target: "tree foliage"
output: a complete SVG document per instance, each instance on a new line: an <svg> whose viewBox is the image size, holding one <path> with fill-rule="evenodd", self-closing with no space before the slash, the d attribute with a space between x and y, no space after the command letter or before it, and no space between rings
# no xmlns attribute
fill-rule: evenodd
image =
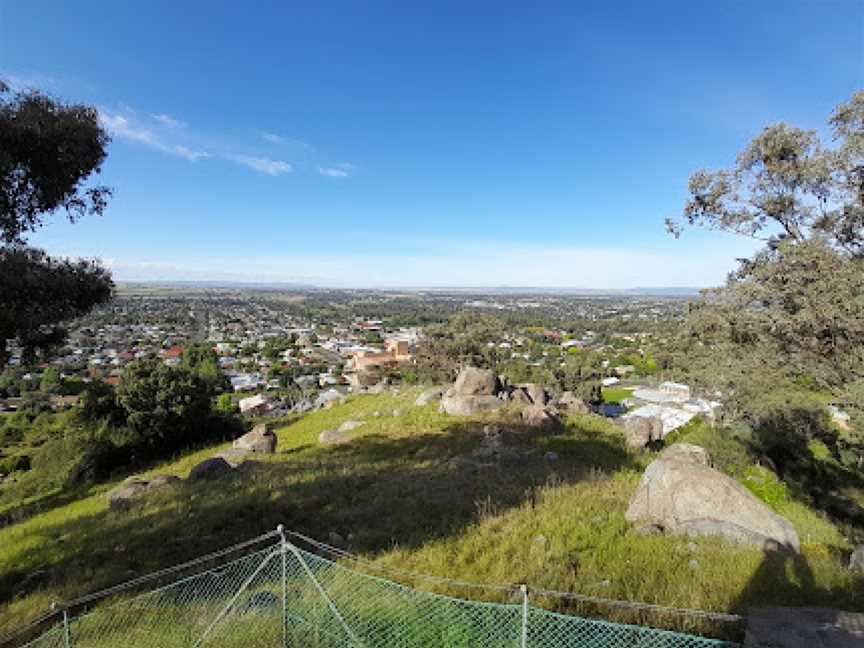
<svg viewBox="0 0 864 648"><path fill-rule="evenodd" d="M102 214L112 191L103 186L84 187L85 180L100 170L110 137L100 126L96 109L89 106L63 103L37 92L11 93L9 87L0 80L0 245L0 341L0 364L6 360L5 339L17 339L27 353L62 341L65 332L56 324L86 312L110 298L113 286L109 272L95 261L52 258L42 251L26 247L24 237L40 226L47 215L63 210L72 222L87 213Z"/></svg>
<svg viewBox="0 0 864 648"><path fill-rule="evenodd" d="M467 365L496 369L499 359L495 345L505 337L506 329L503 322L495 317L467 312L462 312L451 317L446 324L428 327L426 336L419 346L416 355L418 373L425 379L434 381L445 382L454 380L460 369Z"/></svg>
<svg viewBox="0 0 864 648"><path fill-rule="evenodd" d="M127 426L140 440L140 445L152 454L163 454L167 451L183 447L204 439L208 436L213 388L193 369L182 366L171 368L155 358L132 362L125 368L122 381L117 390L117 401L124 411Z"/></svg>
<svg viewBox="0 0 864 648"><path fill-rule="evenodd" d="M0 247L0 340L16 338L24 348L25 354L32 356L35 349L61 343L66 333L55 325L71 318L85 314L95 305L107 302L112 295L113 285L109 272L96 262L88 260L75 260L51 257L41 250L21 247ZM5 345L0 345L0 362L4 361Z"/></svg>
<svg viewBox="0 0 864 648"><path fill-rule="evenodd" d="M730 275L724 287L707 291L690 308L687 320L689 363L694 379L722 393L729 413L754 418L752 403L758 393L779 386L797 385L831 394L848 408L864 409L864 403L847 398L864 379L864 91L837 108L829 123L835 142L833 149L823 145L815 133L780 124L765 129L739 156L735 168L715 172L699 171L690 179L690 198L679 221L666 221L676 235L686 224L737 233L765 240L765 246ZM772 445L776 447L777 424L771 424ZM796 426L784 424L791 436Z"/></svg>
<svg viewBox="0 0 864 648"><path fill-rule="evenodd" d="M94 173L98 173L105 158L109 137L99 123L95 107L77 104L64 104L37 92L23 92L10 95L9 87L0 80L0 237L7 244L21 243L23 235L39 227L45 215L63 209L72 221L88 213L102 214L112 191L104 186L84 188L84 182Z"/></svg>

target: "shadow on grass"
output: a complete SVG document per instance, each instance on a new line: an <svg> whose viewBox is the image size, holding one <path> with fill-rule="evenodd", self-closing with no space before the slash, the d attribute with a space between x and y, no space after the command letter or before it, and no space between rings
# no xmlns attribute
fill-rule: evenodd
<svg viewBox="0 0 864 648"><path fill-rule="evenodd" d="M857 645L860 640L860 620L850 622L851 615L841 610L852 600L858 610L864 605L864 578L853 577L848 587L828 588L817 587L815 577L805 556L787 551L766 550L759 567L741 592L733 610L745 616L748 640L754 645L783 636L796 637L800 645L822 645L820 637L831 637L832 645Z"/></svg>
<svg viewBox="0 0 864 648"><path fill-rule="evenodd" d="M565 428L539 430L516 424L499 424L503 451L493 455L477 451L489 441L483 423L454 421L441 432L394 438L373 434L359 437L342 446L294 449L286 462L248 462L221 479L180 483L150 496L128 512L106 510L39 530L40 540L22 553L14 570L0 575L0 604L44 586L66 599L206 554L276 528L277 523L326 541L338 533L352 551L372 554L397 546L410 548L460 532L490 510L501 511L535 499L535 489L549 482L574 483L600 471L614 471L630 465L630 456L616 438ZM35 587L26 586L28 574L44 569L47 576Z"/></svg>

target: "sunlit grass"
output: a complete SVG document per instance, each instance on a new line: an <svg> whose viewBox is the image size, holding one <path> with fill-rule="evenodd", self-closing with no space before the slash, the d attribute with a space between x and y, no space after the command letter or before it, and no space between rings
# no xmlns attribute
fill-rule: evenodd
<svg viewBox="0 0 864 648"><path fill-rule="evenodd" d="M152 495L129 512L109 511L106 495L116 484L94 486L84 497L0 530L0 632L40 615L53 600L63 600L177 563L271 530L279 523L326 541L332 532L343 536L351 550L389 566L463 580L504 584L527 582L535 587L718 611L741 610L752 604L810 604L864 610L864 583L841 565L850 543L827 518L785 495L770 503L800 531L807 568L768 565L761 551L713 540L637 536L624 519L624 510L651 455L633 456L626 451L620 431L606 420L592 415L572 418L564 434L537 433L519 428L514 413L506 411L467 421L439 414L437 404L414 408L417 388L398 394L359 396L279 428L277 452L212 482L184 482ZM481 443L483 423L492 421L512 431L508 444L518 449L521 460L487 466L457 465L451 460L468 456ZM159 465L145 475L173 474L185 479L193 465L231 446L223 443ZM704 425L692 428L686 441L702 440L732 466L747 460L732 440L716 439ZM351 443L324 447L317 442L320 433L350 419L365 423L350 433ZM449 595L476 597L480 594L442 588ZM22 589L22 580L40 571L42 575ZM662 622L686 629L698 629L671 619ZM772 496L780 490L762 484ZM554 451L557 461L544 458Z"/></svg>

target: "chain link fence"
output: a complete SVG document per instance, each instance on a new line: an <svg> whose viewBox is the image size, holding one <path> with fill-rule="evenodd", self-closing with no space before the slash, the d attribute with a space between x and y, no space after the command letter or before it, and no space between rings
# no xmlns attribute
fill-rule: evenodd
<svg viewBox="0 0 864 648"><path fill-rule="evenodd" d="M122 592L113 601L72 617L67 611L75 608L67 605L57 613L63 618L40 637L23 645L33 648L196 648L210 646L225 648L341 648L346 646L360 648L502 648L737 648L735 643L630 624L617 623L551 612L531 604L532 592L527 587L511 588L508 603L476 602L418 590L352 568L296 546L282 532L277 543L148 592L132 595Z"/></svg>

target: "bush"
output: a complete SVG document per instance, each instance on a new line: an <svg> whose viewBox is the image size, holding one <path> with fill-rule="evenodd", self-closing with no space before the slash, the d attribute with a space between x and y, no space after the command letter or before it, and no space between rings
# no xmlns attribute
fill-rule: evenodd
<svg viewBox="0 0 864 648"><path fill-rule="evenodd" d="M771 471L761 466L753 465L744 470L742 482L754 495L770 507L775 510L790 499L787 486Z"/></svg>
<svg viewBox="0 0 864 648"><path fill-rule="evenodd" d="M0 474L8 475L14 472L31 470L31 461L29 456L23 455L16 455L0 460Z"/></svg>

